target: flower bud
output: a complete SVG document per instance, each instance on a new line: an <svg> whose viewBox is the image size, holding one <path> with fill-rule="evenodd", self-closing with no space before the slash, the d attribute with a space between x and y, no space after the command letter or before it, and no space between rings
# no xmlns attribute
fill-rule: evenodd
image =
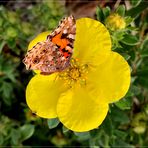
<svg viewBox="0 0 148 148"><path fill-rule="evenodd" d="M138 134L143 134L146 130L146 125L144 124L142 124L138 126L133 129L134 132Z"/></svg>
<svg viewBox="0 0 148 148"><path fill-rule="evenodd" d="M137 113L133 119L132 123L133 129L134 132L138 134L143 134L146 130L146 123L148 119L145 113L138 113L138 115Z"/></svg>
<svg viewBox="0 0 148 148"><path fill-rule="evenodd" d="M112 14L107 17L105 22L107 27L111 30L113 31L121 29L123 29L127 26L126 25L124 18L119 15L115 13Z"/></svg>

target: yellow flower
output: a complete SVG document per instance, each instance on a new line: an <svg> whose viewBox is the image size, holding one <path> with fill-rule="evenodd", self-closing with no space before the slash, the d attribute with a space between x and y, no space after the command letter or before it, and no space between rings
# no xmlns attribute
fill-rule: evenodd
<svg viewBox="0 0 148 148"><path fill-rule="evenodd" d="M106 116L108 111L108 104L117 101L125 95L128 90L130 83L130 70L129 66L122 56L115 52L111 52L111 41L109 33L102 23L88 18L81 18L76 21L76 37L74 45L74 51L71 62L69 68L62 72L52 74L48 76L37 74L31 79L27 87L26 94L27 103L31 110L41 117L48 118L54 118L58 117L61 122L68 128L74 131L81 132L90 130L98 127L102 123ZM33 47L37 42L41 41L46 39L47 32L39 35L30 43L29 48Z"/></svg>
<svg viewBox="0 0 148 148"><path fill-rule="evenodd" d="M126 25L124 18L119 15L115 13L112 14L107 17L105 23L106 21L106 26L110 29L114 31L114 30L123 29L127 26Z"/></svg>

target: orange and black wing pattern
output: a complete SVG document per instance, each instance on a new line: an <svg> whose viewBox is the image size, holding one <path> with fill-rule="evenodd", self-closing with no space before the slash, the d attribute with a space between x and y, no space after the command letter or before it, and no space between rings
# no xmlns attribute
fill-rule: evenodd
<svg viewBox="0 0 148 148"><path fill-rule="evenodd" d="M73 46L75 38L76 28L75 20L73 16L68 16L70 17L65 17L60 23L58 27L50 34L47 37L46 41L40 42L37 43L32 49L28 51L23 61L26 66L27 69L34 70L40 70L41 74L48 75L55 72L62 71L68 67L70 62L71 57L73 52Z"/></svg>

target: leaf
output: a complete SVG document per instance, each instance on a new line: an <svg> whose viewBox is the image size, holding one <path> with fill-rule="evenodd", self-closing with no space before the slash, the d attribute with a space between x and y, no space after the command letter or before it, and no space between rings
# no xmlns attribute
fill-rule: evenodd
<svg viewBox="0 0 148 148"><path fill-rule="evenodd" d="M53 128L57 127L60 122L58 118L54 118L52 119L48 119L47 122L49 129L53 129Z"/></svg>
<svg viewBox="0 0 148 148"><path fill-rule="evenodd" d="M103 21L104 20L104 16L102 11L100 7L97 7L96 12L97 18L99 21Z"/></svg>
<svg viewBox="0 0 148 148"><path fill-rule="evenodd" d="M147 80L148 74L148 68L147 67L143 67L143 69L137 70L137 73L136 74L138 77L136 81L138 83L147 88L148 88L148 78Z"/></svg>
<svg viewBox="0 0 148 148"><path fill-rule="evenodd" d="M107 6L106 8L103 8L103 13L106 19L107 16L109 16L110 12L110 7Z"/></svg>
<svg viewBox="0 0 148 148"><path fill-rule="evenodd" d="M21 137L20 131L16 129L12 129L11 132L11 141L13 145L19 145L19 141Z"/></svg>
<svg viewBox="0 0 148 148"><path fill-rule="evenodd" d="M0 146L3 145L4 141L4 138L1 132L0 137Z"/></svg>
<svg viewBox="0 0 148 148"><path fill-rule="evenodd" d="M136 6L140 4L142 0L131 0L131 4L134 6Z"/></svg>
<svg viewBox="0 0 148 148"><path fill-rule="evenodd" d="M130 109L132 104L131 100L128 100L131 98L127 99L129 98L124 99L126 98L123 99L115 103L116 106L122 110L126 110Z"/></svg>
<svg viewBox="0 0 148 148"><path fill-rule="evenodd" d="M147 77L148 75L148 68L144 68L146 69L137 70L136 74L140 76L144 76Z"/></svg>
<svg viewBox="0 0 148 148"><path fill-rule="evenodd" d="M12 49L16 47L16 43L15 39L9 38L7 41L7 43L10 49L11 47Z"/></svg>
<svg viewBox="0 0 148 148"><path fill-rule="evenodd" d="M139 28L134 26L127 26L126 29L128 31L137 31L135 32L139 31ZM133 19L132 20L133 22Z"/></svg>
<svg viewBox="0 0 148 148"><path fill-rule="evenodd" d="M134 148L134 146L132 147L133 146L129 144L119 138L115 139L115 145L114 143L113 147L117 147L121 146L125 148L127 147L128 148Z"/></svg>
<svg viewBox="0 0 148 148"><path fill-rule="evenodd" d="M119 6L116 10L116 11L120 16L124 16L125 14L125 6L123 5L119 5Z"/></svg>
<svg viewBox="0 0 148 148"><path fill-rule="evenodd" d="M0 52L1 54L2 50L6 43L3 39L1 42L0 40Z"/></svg>
<svg viewBox="0 0 148 148"><path fill-rule="evenodd" d="M134 19L135 18L129 17L131 16L126 16L125 18L124 16L125 23L126 21L126 26L130 25L130 23L132 23Z"/></svg>
<svg viewBox="0 0 148 148"><path fill-rule="evenodd" d="M115 107L111 107L111 111L110 115L111 117L114 122L119 122L121 124L129 123L130 122L129 118L126 114L125 112L114 106Z"/></svg>
<svg viewBox="0 0 148 148"><path fill-rule="evenodd" d="M143 54L143 52L146 53L147 52L148 54L148 36L147 36L142 43L141 47L140 47L142 51Z"/></svg>
<svg viewBox="0 0 148 148"><path fill-rule="evenodd" d="M65 133L69 131L69 129L64 126L62 127L63 133Z"/></svg>
<svg viewBox="0 0 148 148"><path fill-rule="evenodd" d="M13 87L12 83L9 82L9 83L5 81L3 81L0 88L0 93L2 94L2 98L5 103L6 104L10 106L12 102L12 98L11 98L13 95L12 91L13 93Z"/></svg>
<svg viewBox="0 0 148 148"><path fill-rule="evenodd" d="M142 2L138 5L137 6L132 8L126 12L126 15L129 16L133 17L133 18L139 15L143 10L147 8L147 5L145 1Z"/></svg>
<svg viewBox="0 0 148 148"><path fill-rule="evenodd" d="M74 132L74 133L78 138L80 140L86 140L90 138L91 136L89 132Z"/></svg>
<svg viewBox="0 0 148 148"><path fill-rule="evenodd" d="M120 31L115 31L113 34L114 37L119 41L123 39L125 34L125 31L119 30Z"/></svg>
<svg viewBox="0 0 148 148"><path fill-rule="evenodd" d="M120 41L123 43L127 45L131 45L131 46L139 44L139 41L136 36L135 36L128 34L130 35L125 34L127 35L124 35L124 38Z"/></svg>
<svg viewBox="0 0 148 148"><path fill-rule="evenodd" d="M32 136L34 132L35 128L34 125L30 124L26 124L20 127L21 139L22 141L26 140Z"/></svg>
<svg viewBox="0 0 148 148"><path fill-rule="evenodd" d="M148 79L144 77L143 79L143 77L139 77L137 80L137 83L143 86L143 87L148 88Z"/></svg>
<svg viewBox="0 0 148 148"><path fill-rule="evenodd" d="M137 86L132 84L130 87L130 88L125 97L127 98L132 96L139 95L141 93L141 89Z"/></svg>
<svg viewBox="0 0 148 148"><path fill-rule="evenodd" d="M125 139L128 134L128 133L117 129L115 131L114 129L114 134L124 140L125 140Z"/></svg>
<svg viewBox="0 0 148 148"><path fill-rule="evenodd" d="M101 127L103 128L106 134L108 134L108 136L112 136L113 132L113 126L112 121L109 115L108 115L104 121Z"/></svg>
<svg viewBox="0 0 148 148"><path fill-rule="evenodd" d="M125 53L121 53L121 54L125 59L127 62L131 57L129 54Z"/></svg>
<svg viewBox="0 0 148 148"><path fill-rule="evenodd" d="M142 58L147 58L148 57L148 53L147 52L143 52L140 56Z"/></svg>

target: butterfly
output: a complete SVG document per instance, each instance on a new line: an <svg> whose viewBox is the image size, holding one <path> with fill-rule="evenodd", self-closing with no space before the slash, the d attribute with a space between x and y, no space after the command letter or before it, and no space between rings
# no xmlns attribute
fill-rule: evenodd
<svg viewBox="0 0 148 148"><path fill-rule="evenodd" d="M55 72L59 72L64 70L69 67L71 58L73 53L73 46L75 38L76 30L76 22L73 16L71 14L71 16L63 18L60 22L58 27L55 29L48 35L46 40L44 41L38 42L32 49L28 50L26 54L24 60L23 58L23 62L26 66L26 69L29 70L39 70L41 74L46 75L47 75L51 74Z"/></svg>

